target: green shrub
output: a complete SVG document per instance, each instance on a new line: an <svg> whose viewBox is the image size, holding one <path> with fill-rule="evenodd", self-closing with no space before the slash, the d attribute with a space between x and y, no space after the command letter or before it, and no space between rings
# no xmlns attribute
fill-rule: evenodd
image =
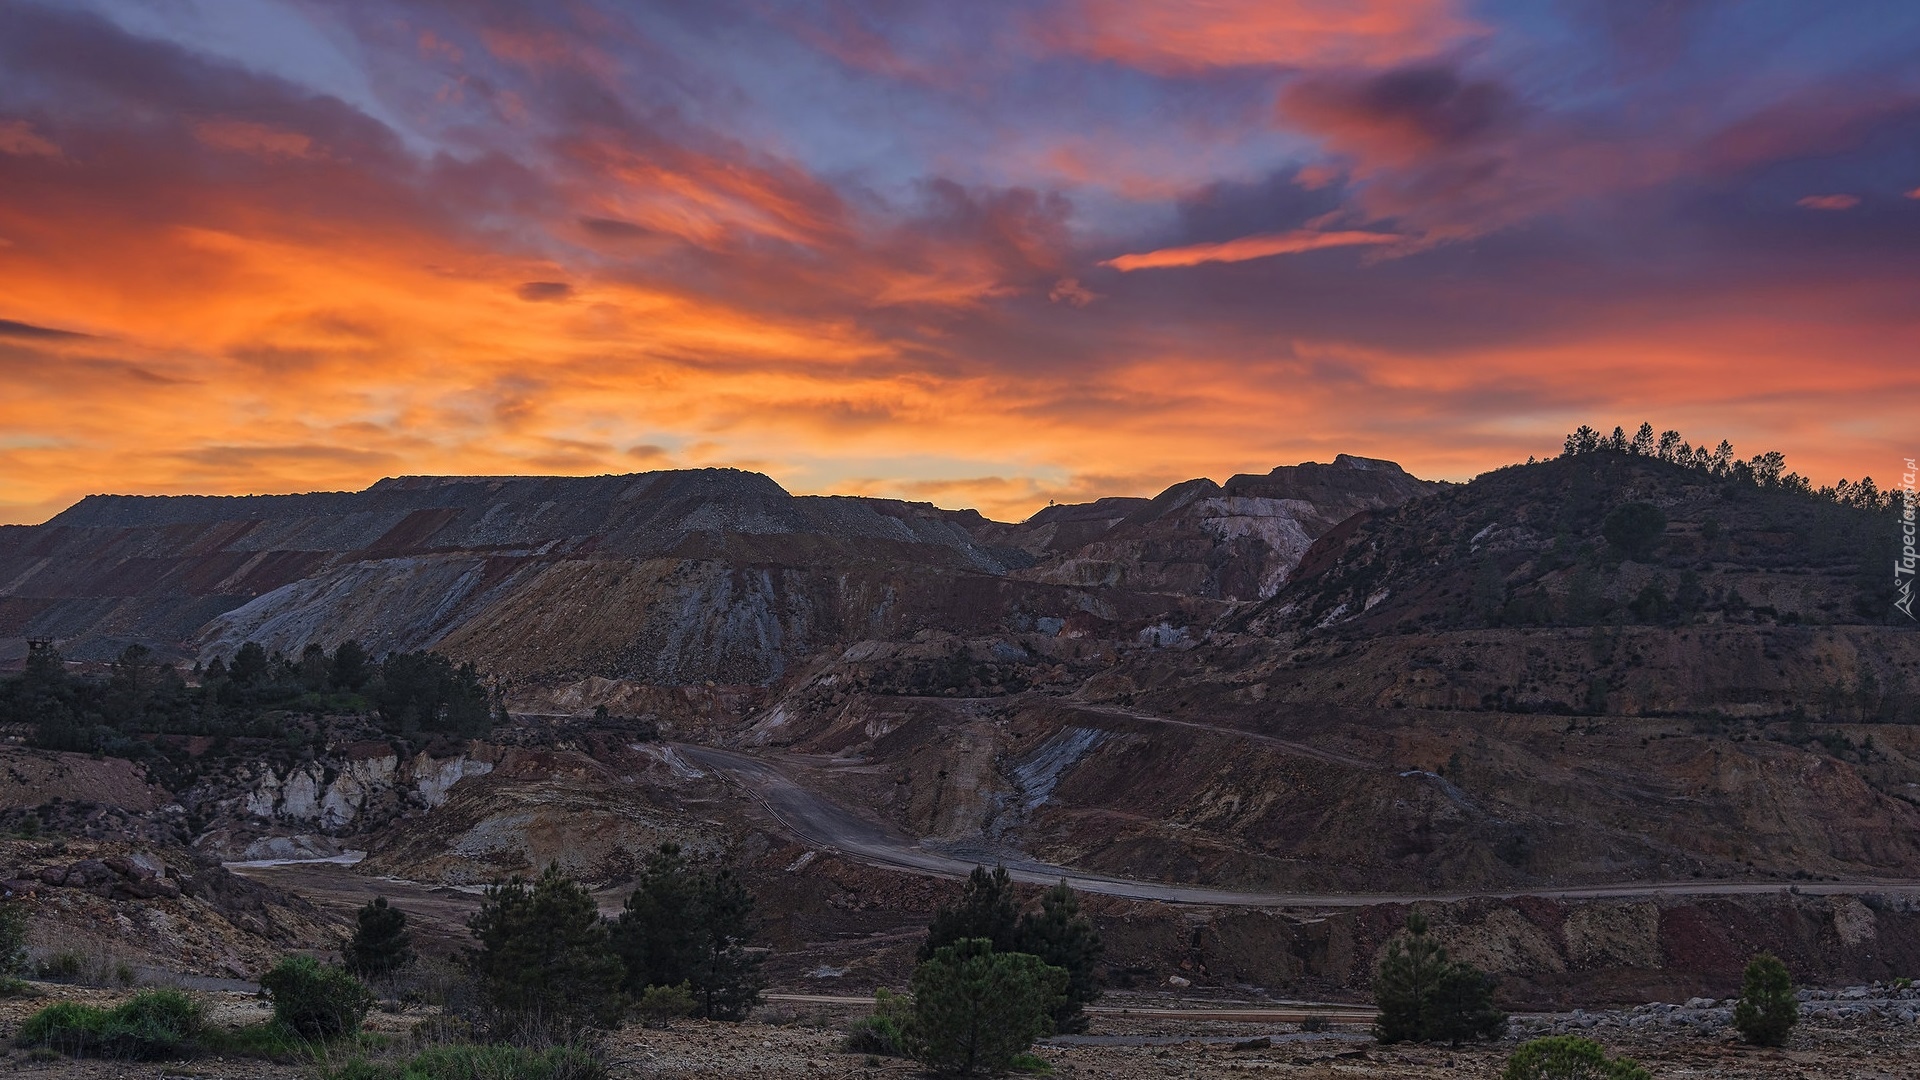
<svg viewBox="0 0 1920 1080"><path fill-rule="evenodd" d="M325 1073L327 1080L605 1080L608 1071L598 1056L584 1047L565 1045L536 1050L506 1045L456 1045L431 1048L400 1062L373 1062L358 1058Z"/></svg>
<svg viewBox="0 0 1920 1080"><path fill-rule="evenodd" d="M262 988L272 1000L275 1020L302 1037L310 1039L329 1039L357 1031L374 1002L374 995L346 969L321 964L307 955L282 958L261 980Z"/></svg>
<svg viewBox="0 0 1920 1080"><path fill-rule="evenodd" d="M231 1028L208 1027L196 1038L196 1048L202 1054L212 1054L224 1057L254 1058L281 1061L299 1060L312 1054L316 1045L275 1019Z"/></svg>
<svg viewBox="0 0 1920 1080"><path fill-rule="evenodd" d="M106 1015L105 1010L72 1002L57 1002L38 1011L24 1022L15 1037L16 1044L22 1047L46 1048L75 1056L82 1056L97 1046Z"/></svg>
<svg viewBox="0 0 1920 1080"><path fill-rule="evenodd" d="M671 1019L688 1017L697 1010L698 1005L687 980L673 986L648 986L634 1006L643 1023L651 1026L665 1026Z"/></svg>
<svg viewBox="0 0 1920 1080"><path fill-rule="evenodd" d="M912 978L914 1009L911 1037L916 1058L937 1071L962 1075L1004 1072L1040 1036L1051 1032L1051 1013L1065 995L1069 974L1025 953L995 953L990 940L974 937L938 949L915 969Z"/></svg>
<svg viewBox="0 0 1920 1080"><path fill-rule="evenodd" d="M1449 960L1445 948L1427 934L1427 922L1416 912L1407 916L1406 934L1390 942L1377 972L1374 987L1379 1016L1375 1035L1385 1044L1400 1041L1443 1041L1453 1044L1469 1039L1498 1036L1506 1027L1506 1017L1492 1007L1492 980L1470 965Z"/></svg>
<svg viewBox="0 0 1920 1080"><path fill-rule="evenodd" d="M1798 1020L1798 1004L1790 974L1779 958L1763 952L1753 957L1745 968L1742 992L1734 1010L1734 1024L1744 1038L1757 1045L1782 1046Z"/></svg>
<svg viewBox="0 0 1920 1080"><path fill-rule="evenodd" d="M35 974L43 980L60 981L77 978L84 970L86 959L79 951L72 949L64 949L41 960L35 967Z"/></svg>
<svg viewBox="0 0 1920 1080"><path fill-rule="evenodd" d="M913 1004L910 998L883 988L876 990L875 1013L856 1021L842 1043L843 1051L850 1053L864 1053L895 1057L913 1057L912 1039Z"/></svg>
<svg viewBox="0 0 1920 1080"><path fill-rule="evenodd" d="M204 1028L204 1007L183 993L172 990L145 990L110 1011L65 1001L51 1005L30 1017L15 1035L18 1046L46 1048L71 1055L145 1060L183 1055Z"/></svg>
<svg viewBox="0 0 1920 1080"><path fill-rule="evenodd" d="M1509 1059L1501 1080L1651 1080L1649 1073L1636 1062L1627 1058L1609 1059L1601 1045L1593 1040L1572 1036L1548 1036L1524 1043Z"/></svg>

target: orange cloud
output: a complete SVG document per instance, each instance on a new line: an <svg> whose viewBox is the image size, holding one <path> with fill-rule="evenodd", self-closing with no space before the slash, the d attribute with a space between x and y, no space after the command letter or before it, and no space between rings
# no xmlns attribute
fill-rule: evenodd
<svg viewBox="0 0 1920 1080"><path fill-rule="evenodd" d="M60 148L54 143L36 133L32 125L24 120L0 121L0 153L24 156L37 156L55 158L61 157Z"/></svg>
<svg viewBox="0 0 1920 1080"><path fill-rule="evenodd" d="M1344 246L1389 244L1404 241L1404 237L1392 234L1353 230L1324 232L1305 230L1293 230L1282 233L1246 237L1223 242L1197 244L1119 256L1101 263L1124 272L1152 268L1181 267L1213 262L1236 262Z"/></svg>
<svg viewBox="0 0 1920 1080"><path fill-rule="evenodd" d="M298 132L283 130L255 122L234 120L217 120L198 123L194 127L194 134L199 141L210 147L246 153L265 158L307 159L317 156L313 138Z"/></svg>
<svg viewBox="0 0 1920 1080"><path fill-rule="evenodd" d="M1041 29L1042 39L1056 48L1128 64L1159 73L1180 73L1227 66L1258 65L1332 67L1389 65L1437 53L1480 31L1450 0L1083 0Z"/></svg>
<svg viewBox="0 0 1920 1080"><path fill-rule="evenodd" d="M1850 194L1829 194L1825 195L1809 195L1798 200L1797 205L1805 208L1826 211L1842 211L1849 210L1859 205L1861 201L1860 197Z"/></svg>

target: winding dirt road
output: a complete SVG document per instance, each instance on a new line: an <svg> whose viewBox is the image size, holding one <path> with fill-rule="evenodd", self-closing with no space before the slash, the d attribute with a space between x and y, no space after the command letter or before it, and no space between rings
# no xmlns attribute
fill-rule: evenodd
<svg viewBox="0 0 1920 1080"><path fill-rule="evenodd" d="M1347 908L1419 901L1457 901L1474 897L1507 898L1526 896L1560 900L1585 900L1658 896L1761 895L1793 890L1810 895L1884 894L1920 898L1920 880L1781 881L1699 880L1443 893L1259 893L1119 878L1013 857L1000 859L1016 881L1046 885L1065 879L1077 891L1132 899L1204 906L1270 908ZM685 758L729 778L756 800L782 827L807 844L878 867L946 878L964 878L980 862L933 850L802 785L766 758L691 744L673 744L673 749Z"/></svg>

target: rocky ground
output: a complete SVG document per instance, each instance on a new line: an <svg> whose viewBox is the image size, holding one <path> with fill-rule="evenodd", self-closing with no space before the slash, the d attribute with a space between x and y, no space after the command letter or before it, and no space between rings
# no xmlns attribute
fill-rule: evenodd
<svg viewBox="0 0 1920 1080"><path fill-rule="evenodd" d="M1605 1044L1611 1053L1636 1058L1659 1080L1906 1080L1920 1076L1920 1023L1899 1018L1900 991L1869 987L1816 993L1788 1046L1777 1051L1746 1047L1712 1016L1718 1004L1648 1006L1641 1009L1520 1018L1515 1039L1460 1048L1379 1046L1361 1028L1339 1025L1322 1032L1302 1032L1294 1024L1183 1020L1162 1015L1100 1015L1087 1036L1055 1041L1036 1050L1059 1077L1167 1080L1249 1074L1315 1080L1371 1078L1451 1080L1497 1076L1520 1036L1548 1030L1580 1032ZM631 1026L607 1039L605 1050L614 1078L907 1078L927 1075L912 1062L843 1052L840 1045L846 1027L863 1009L853 1005L773 1003L744 1025L682 1021L665 1030ZM313 1064L211 1059L147 1064L40 1059L18 1049L0 1052L0 1072L60 1080L107 1078L313 1078L320 1070ZM0 1001L0 1031L9 1032L34 1010L55 999L110 1003L123 993L41 985L34 996ZM265 1018L266 1007L258 998L234 992L206 993L215 1023L239 1025ZM401 1043L423 1013L374 1013L369 1028Z"/></svg>
<svg viewBox="0 0 1920 1080"><path fill-rule="evenodd" d="M166 971L213 979L251 979L285 951L329 946L344 934L344 921L326 914L307 901L236 875L214 860L185 848L77 838L43 840L0 839L0 888L30 911L30 963L66 965L75 974Z"/></svg>

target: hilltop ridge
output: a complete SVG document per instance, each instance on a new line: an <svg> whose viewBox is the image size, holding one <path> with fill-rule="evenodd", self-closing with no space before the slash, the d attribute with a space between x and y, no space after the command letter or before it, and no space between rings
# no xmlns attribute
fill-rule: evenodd
<svg viewBox="0 0 1920 1080"><path fill-rule="evenodd" d="M132 642L176 658L205 658L252 639L288 651L355 638L378 650L446 646L513 674L543 678L585 674L663 682L765 683L798 657L829 644L908 633L946 621L958 602L962 628L1061 619L1098 608L1110 622L1190 621L1218 603L1269 594L1315 536L1358 509L1382 507L1431 489L1390 463L1343 456L1334 463L1283 467L1265 476L1189 482L1153 498L1052 508L1016 525L923 503L850 496L793 496L766 475L734 469L696 469L591 477L394 477L361 491L261 496L89 496L41 526L0 529L0 659L18 656L26 636L56 638L70 657L104 660ZM1084 590L1111 591L1094 603Z"/></svg>

